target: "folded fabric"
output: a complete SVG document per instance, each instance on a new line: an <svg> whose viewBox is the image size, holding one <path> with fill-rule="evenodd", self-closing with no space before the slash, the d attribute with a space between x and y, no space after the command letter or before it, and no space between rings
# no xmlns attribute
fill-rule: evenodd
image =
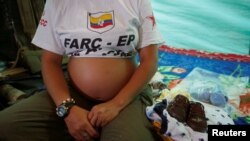
<svg viewBox="0 0 250 141"><path fill-rule="evenodd" d="M224 109L216 106L210 105L212 104L202 103L204 106L204 108L207 120L208 125L233 125L235 124L233 120Z"/></svg>
<svg viewBox="0 0 250 141"><path fill-rule="evenodd" d="M146 110L147 117L151 120L154 126L158 124L154 124L156 123L160 123L161 124L165 122L162 122L162 118L160 117L165 117L167 120L167 130L163 133L161 133L162 138L169 139L169 137L174 140L177 141L191 141L189 140L198 141L206 141L207 139L207 133L197 132L195 131L184 123L177 121L178 120L170 116L166 109L165 108L162 112L163 115L160 116L154 109L154 108L156 104L147 107Z"/></svg>

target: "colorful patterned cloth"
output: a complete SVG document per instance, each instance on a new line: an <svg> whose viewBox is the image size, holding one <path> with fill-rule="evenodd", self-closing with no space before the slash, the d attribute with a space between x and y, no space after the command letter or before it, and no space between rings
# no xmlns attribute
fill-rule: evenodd
<svg viewBox="0 0 250 141"><path fill-rule="evenodd" d="M170 47L165 45L160 47L159 56L159 67L158 71L164 76L163 80L169 89L171 89L180 83L182 79L184 79L193 69L197 67L210 71L231 76L236 77L250 77L250 56L248 55L227 54L219 53L215 53L193 50L181 49ZM241 101L240 107L229 106L225 110L230 113L230 117L234 120L235 124L250 124L250 109L249 111L250 100L246 101ZM241 97L245 95L245 97L249 97L250 85L249 81L246 87L246 93L241 95Z"/></svg>

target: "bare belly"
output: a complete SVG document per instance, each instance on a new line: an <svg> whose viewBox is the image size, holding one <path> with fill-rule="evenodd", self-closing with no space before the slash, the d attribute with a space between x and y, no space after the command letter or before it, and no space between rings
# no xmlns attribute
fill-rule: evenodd
<svg viewBox="0 0 250 141"><path fill-rule="evenodd" d="M68 68L70 77L75 87L79 90L85 95L94 99L99 100L108 100L114 97L124 86L129 80L134 72L136 68L136 66L135 61L131 59L103 58L71 58L68 64Z"/></svg>

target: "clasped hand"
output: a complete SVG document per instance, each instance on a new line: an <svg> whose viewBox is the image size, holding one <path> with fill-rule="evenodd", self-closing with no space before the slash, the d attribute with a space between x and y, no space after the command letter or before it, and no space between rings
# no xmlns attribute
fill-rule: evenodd
<svg viewBox="0 0 250 141"><path fill-rule="evenodd" d="M115 104L110 101L108 102L102 103L95 106L89 111L86 110L78 106L73 106L71 110L69 115L65 119L69 132L77 141L89 141L91 137L92 138L99 138L99 133L95 130L98 128L103 127L106 125L118 115L120 110ZM86 133L88 136L90 137L86 137Z"/></svg>
<svg viewBox="0 0 250 141"><path fill-rule="evenodd" d="M97 105L92 108L88 115L88 118L91 123L94 127L103 127L116 117L119 113L120 112L120 108L117 106L111 101L103 103Z"/></svg>

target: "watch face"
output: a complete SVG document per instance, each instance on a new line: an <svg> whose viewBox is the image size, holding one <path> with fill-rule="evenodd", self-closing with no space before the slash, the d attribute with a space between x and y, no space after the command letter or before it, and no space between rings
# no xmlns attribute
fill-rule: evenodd
<svg viewBox="0 0 250 141"><path fill-rule="evenodd" d="M64 118L68 115L70 108L76 103L74 101L71 101L63 103L56 108L56 114L60 117Z"/></svg>
<svg viewBox="0 0 250 141"><path fill-rule="evenodd" d="M57 115L60 117L62 117L66 115L67 113L67 108L64 106L59 106L57 109Z"/></svg>

